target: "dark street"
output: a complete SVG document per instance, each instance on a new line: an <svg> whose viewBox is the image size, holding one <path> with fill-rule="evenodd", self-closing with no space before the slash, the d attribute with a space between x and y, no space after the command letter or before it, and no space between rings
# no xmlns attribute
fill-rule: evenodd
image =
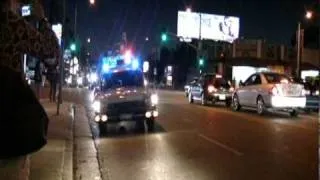
<svg viewBox="0 0 320 180"><path fill-rule="evenodd" d="M317 115L301 115L297 118L291 118L286 114L268 114L264 116L259 116L253 111L246 111L234 112L222 106L206 107L195 104L189 104L181 92L173 91L158 91L159 97L159 109L160 115L157 121L155 132L136 133L133 123L127 123L109 127L109 133L100 137L98 128L92 118L92 112L88 110L88 115L93 133L99 161L100 171L102 178L118 180L125 179L165 179L247 179L316 179L318 162L317 153ZM87 109L90 107L88 99L88 90L75 89L65 92L65 99L75 100L79 103L86 103Z"/></svg>

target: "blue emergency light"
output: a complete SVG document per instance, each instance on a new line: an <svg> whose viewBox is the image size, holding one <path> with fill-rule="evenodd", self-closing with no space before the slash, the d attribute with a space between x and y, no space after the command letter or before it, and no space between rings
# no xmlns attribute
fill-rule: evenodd
<svg viewBox="0 0 320 180"><path fill-rule="evenodd" d="M103 57L102 60L102 72L104 73L108 73L112 70L110 69L118 69L124 68L128 70L135 70L139 69L140 65L140 64L138 59L133 57L129 58L125 56L110 56L108 57Z"/></svg>

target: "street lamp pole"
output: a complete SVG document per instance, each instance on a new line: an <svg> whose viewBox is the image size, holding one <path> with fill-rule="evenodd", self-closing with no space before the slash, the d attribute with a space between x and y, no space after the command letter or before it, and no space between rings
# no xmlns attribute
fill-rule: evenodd
<svg viewBox="0 0 320 180"><path fill-rule="evenodd" d="M297 59L296 70L296 74L299 79L300 77L300 73L301 57L301 22L298 22L297 37Z"/></svg>

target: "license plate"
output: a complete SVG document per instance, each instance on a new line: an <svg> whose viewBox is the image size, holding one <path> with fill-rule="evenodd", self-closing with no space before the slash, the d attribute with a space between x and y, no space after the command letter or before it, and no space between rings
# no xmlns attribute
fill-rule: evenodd
<svg viewBox="0 0 320 180"><path fill-rule="evenodd" d="M123 120L124 120L132 119L132 114L122 114L121 116L120 114L120 119Z"/></svg>
<svg viewBox="0 0 320 180"><path fill-rule="evenodd" d="M219 95L219 100L225 100L226 98L226 96L224 95Z"/></svg>

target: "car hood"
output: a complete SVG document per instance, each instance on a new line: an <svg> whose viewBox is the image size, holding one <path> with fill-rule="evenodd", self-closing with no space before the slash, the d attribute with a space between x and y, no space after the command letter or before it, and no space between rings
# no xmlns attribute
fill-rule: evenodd
<svg viewBox="0 0 320 180"><path fill-rule="evenodd" d="M144 88L117 88L115 89L111 89L107 91L104 91L101 95L101 102L106 103L116 103L134 101L144 101L148 94L147 90Z"/></svg>

